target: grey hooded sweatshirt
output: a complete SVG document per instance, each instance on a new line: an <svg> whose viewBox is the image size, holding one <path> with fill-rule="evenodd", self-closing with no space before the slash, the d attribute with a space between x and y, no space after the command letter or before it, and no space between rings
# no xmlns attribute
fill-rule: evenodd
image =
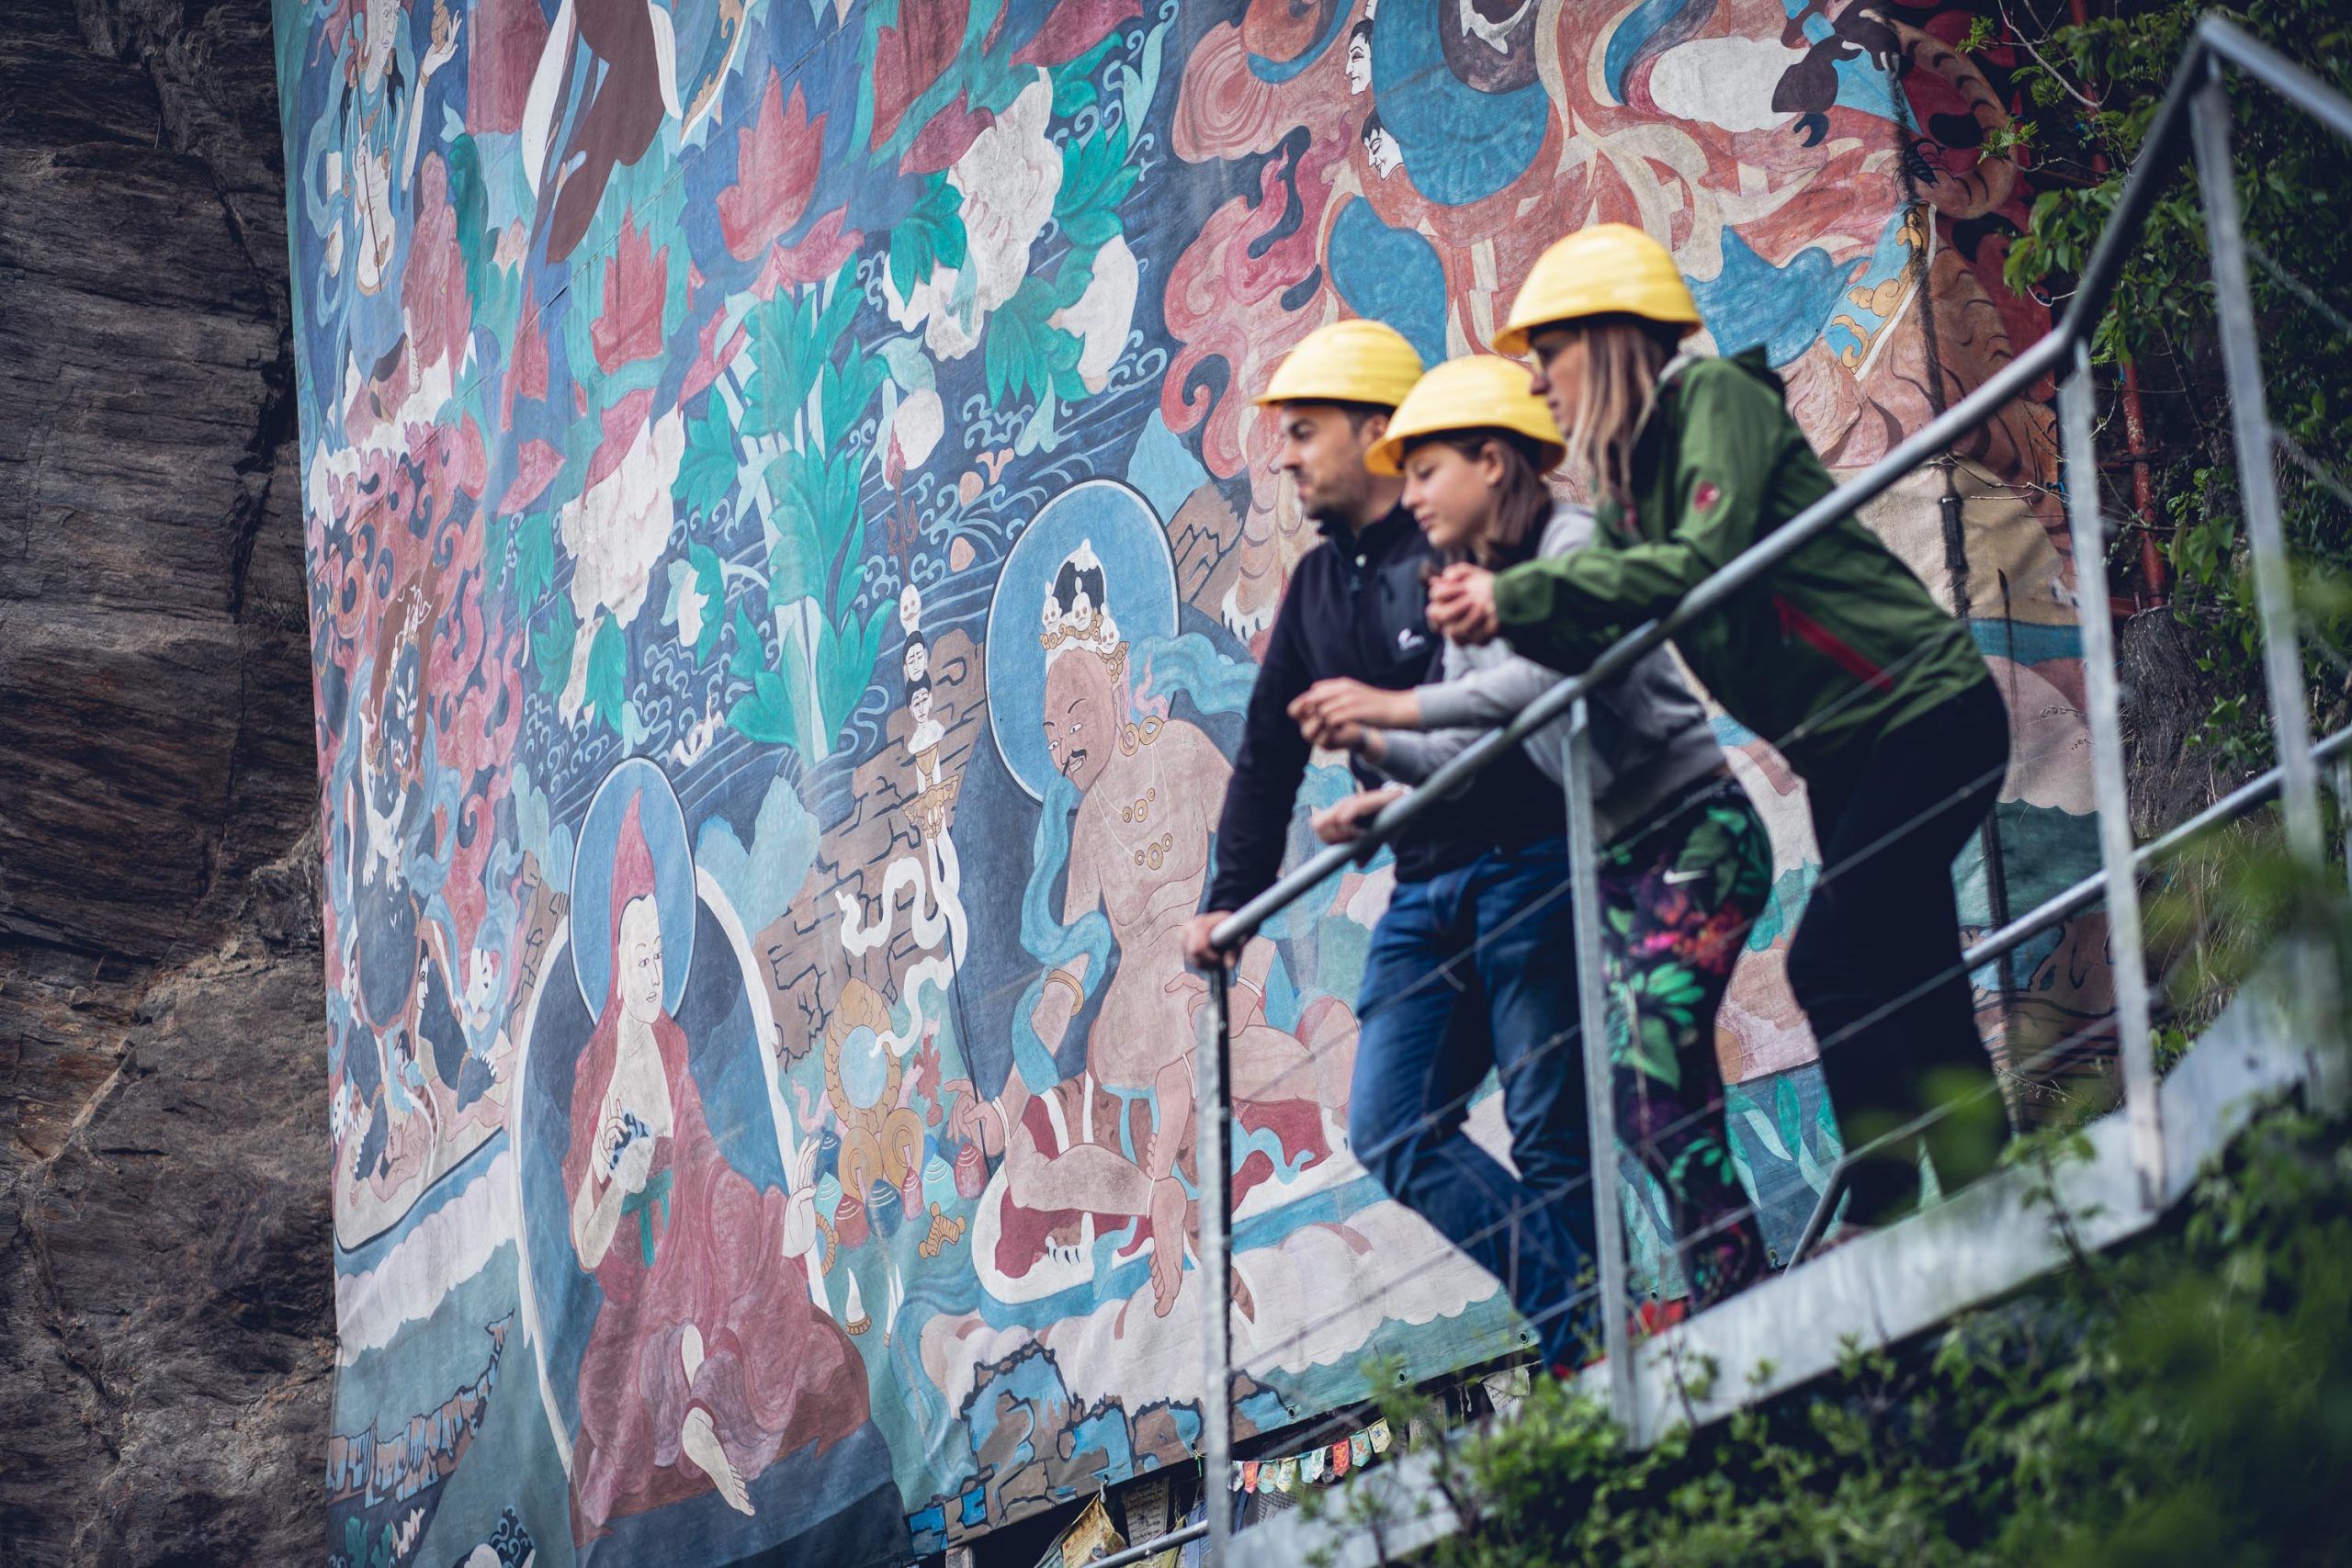
<svg viewBox="0 0 2352 1568"><path fill-rule="evenodd" d="M1611 841L1725 764L1703 706L1689 688L1663 646L1590 695L1596 824L1603 844ZM1425 728L1382 730L1383 754L1373 766L1399 783L1419 784L1490 729L1508 721L1566 676L1513 652L1508 641L1498 637L1482 648L1465 648L1449 640L1442 650L1442 681L1415 688ZM1593 535L1593 513L1584 507L1558 502L1534 553L1538 558L1560 557L1584 546ZM1564 780L1569 722L1566 714L1522 742L1532 761L1554 782Z"/></svg>

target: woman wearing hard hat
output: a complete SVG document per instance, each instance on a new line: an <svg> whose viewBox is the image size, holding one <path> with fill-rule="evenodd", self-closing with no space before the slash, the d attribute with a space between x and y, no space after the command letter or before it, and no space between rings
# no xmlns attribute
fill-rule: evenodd
<svg viewBox="0 0 2352 1568"><path fill-rule="evenodd" d="M1714 1018L1748 930L1771 892L1771 855L1767 831L1743 788L1731 775L1707 715L1661 649L1592 694L1596 823L1604 849L1600 878L1609 991L1629 1012L1625 1043L1612 1076L1618 1126L1664 1194L1690 1302L1701 1308L1751 1284L1766 1269L1764 1247L1730 1157L1714 1043ZM1592 513L1553 498L1542 476L1560 461L1564 437L1521 365L1491 355L1443 363L1415 386L1366 459L1374 472L1402 472L1405 503L1441 554L1493 569L1567 554L1590 541ZM1394 778L1417 784L1561 678L1497 642L1477 649L1447 644L1440 682L1397 693L1338 680L1312 686L1291 708L1309 739L1354 750ZM1368 792L1317 814L1317 829L1330 842L1352 841L1385 795ZM1565 776L1566 719L1527 739L1525 752L1554 780ZM1559 1052L1544 1070L1577 1076L1574 1049ZM1676 1307L1645 1308L1650 1325L1675 1315Z"/></svg>
<svg viewBox="0 0 2352 1568"><path fill-rule="evenodd" d="M1675 637L1685 663L1737 722L1774 743L1806 784L1823 864L1788 960L1791 982L1812 1023L1846 1145L1847 1222L1857 1229L1899 1217L1920 1200L1919 1142L1947 1190L1988 1169L2007 1130L1959 959L1952 860L1996 800L2009 754L2006 711L1970 635L1865 525L1850 516L1784 560L1750 591ZM1495 571L1469 563L1452 567L1432 589L1430 624L1466 644L1507 635L1518 652L1574 673L1629 629L1668 612L1702 580L1835 488L1784 403L1783 389L1758 349L1722 359L1681 355L1677 345L1701 318L1667 250L1635 228L1604 223L1566 237L1537 259L1495 344L1533 361L1535 387L1566 433L1567 472L1589 487L1598 513L1595 547Z"/></svg>

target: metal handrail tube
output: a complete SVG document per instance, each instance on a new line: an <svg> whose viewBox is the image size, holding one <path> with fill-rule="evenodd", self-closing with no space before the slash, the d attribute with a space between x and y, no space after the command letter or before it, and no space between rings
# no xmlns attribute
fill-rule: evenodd
<svg viewBox="0 0 2352 1568"><path fill-rule="evenodd" d="M2108 878L2103 869L2086 877L1965 949L1962 960L1971 970L1994 963L2034 935L2097 904L2106 893ZM2134 871L2144 872L2209 829L2245 815L2278 794L2284 775L2281 768L2273 767L2134 852ZM2330 735L2311 749L2315 764L2352 759L2352 726Z"/></svg>
<svg viewBox="0 0 2352 1568"><path fill-rule="evenodd" d="M2202 18L2196 29L2194 44L2203 46L2323 123L2342 139L2352 142L2352 104L2312 72L2294 63L2234 24L2215 15ZM2189 73L2190 61L2184 60L2181 75L2184 80Z"/></svg>
<svg viewBox="0 0 2352 1568"><path fill-rule="evenodd" d="M1120 1568L1139 1562L1207 1535L1210 1531L1210 1525L1205 1520L1182 1527L1091 1562L1089 1568ZM1213 1486L1204 1486L1208 1510L1214 1514L1225 1495Z"/></svg>

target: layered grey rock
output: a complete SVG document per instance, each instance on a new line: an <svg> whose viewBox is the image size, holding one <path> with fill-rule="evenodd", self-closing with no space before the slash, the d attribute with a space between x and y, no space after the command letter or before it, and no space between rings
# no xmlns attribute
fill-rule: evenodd
<svg viewBox="0 0 2352 1568"><path fill-rule="evenodd" d="M0 1561L27 1563L272 1562L315 1559L333 1323L322 1122L312 735L285 272L284 215L268 6L13 0L0 10Z"/></svg>

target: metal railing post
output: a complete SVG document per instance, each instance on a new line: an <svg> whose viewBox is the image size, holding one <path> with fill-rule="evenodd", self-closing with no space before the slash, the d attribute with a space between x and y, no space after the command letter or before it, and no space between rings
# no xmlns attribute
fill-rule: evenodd
<svg viewBox="0 0 2352 1568"><path fill-rule="evenodd" d="M2204 204L2215 289L2219 344L2230 399L2233 438L2262 633L2264 672L2282 784L2281 797L2290 851L2309 868L2324 860L2322 821L2303 683L2287 545L2284 539L2243 230L2233 165L2228 94L2219 61L2209 59L2191 109L2195 161Z"/></svg>
<svg viewBox="0 0 2352 1568"><path fill-rule="evenodd" d="M2106 569L2106 549L2094 430L2094 387L2087 349L2076 344L2073 369L2059 390L2064 483L2072 538L2102 867L2105 873L2110 955L2127 1116L2143 1202L2153 1206L2163 1202L2165 1170L2160 1101L2153 1055L2150 998L2121 738L2120 696Z"/></svg>
<svg viewBox="0 0 2352 1568"><path fill-rule="evenodd" d="M2348 891L2352 891L2352 760L2339 759L2331 765L2332 786L2335 800L2343 839L2343 848Z"/></svg>
<svg viewBox="0 0 2352 1568"><path fill-rule="evenodd" d="M2316 764L2312 757L2289 554L2279 511L2273 439L2260 367L2260 344L2250 288L2241 211L2234 182L2228 94L2220 60L2209 57L2191 110L2194 155L2205 210L2215 290L2219 345L2231 402L2233 433L2262 636L2265 681L2281 778L2281 802L2290 855L2314 876L2325 863ZM2324 941L2307 929L2294 932L2297 1031L2313 1055L2312 1099L2321 1105L2341 1104L2349 1087L2336 1045L2340 1024L2336 970Z"/></svg>
<svg viewBox="0 0 2352 1568"><path fill-rule="evenodd" d="M1204 1505L1208 1527L1208 1563L1226 1562L1232 1532L1230 1382L1230 1110L1228 1093L1230 970L1220 961L1208 970L1212 999L1197 1050L1196 1124L1198 1136L1200 1306L1203 1326L1204 1378L1202 1410ZM1180 1237L1154 1239L1154 1246L1182 1243Z"/></svg>
<svg viewBox="0 0 2352 1568"><path fill-rule="evenodd" d="M1568 837L1580 1033L1590 1149L1590 1183L1599 1276L1599 1297L1612 1414L1633 1441L1639 1445L1634 1368L1630 1341L1628 1271L1618 1178L1619 1156L1608 1020L1609 998L1602 953L1603 914L1599 896L1599 844L1593 801L1589 705L1579 697L1571 709L1565 784L1568 807Z"/></svg>

